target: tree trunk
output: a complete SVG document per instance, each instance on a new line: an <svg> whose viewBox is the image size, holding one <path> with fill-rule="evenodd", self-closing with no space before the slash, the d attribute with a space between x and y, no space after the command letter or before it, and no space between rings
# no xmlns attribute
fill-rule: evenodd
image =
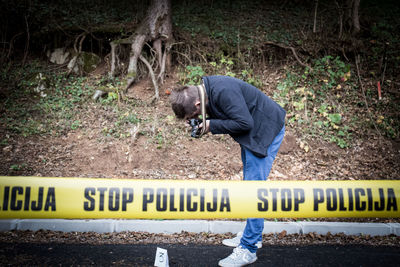
<svg viewBox="0 0 400 267"><path fill-rule="evenodd" d="M360 31L359 14L359 10L360 0L354 0L352 8L352 23L353 28L352 32L354 36L355 35L359 33Z"/></svg>
<svg viewBox="0 0 400 267"><path fill-rule="evenodd" d="M345 16L346 24L348 25L349 29L352 33L354 35L358 34L360 31L359 14L359 10L360 0L346 0L345 9L346 9Z"/></svg>
<svg viewBox="0 0 400 267"><path fill-rule="evenodd" d="M338 38L341 39L342 39L343 33L343 23L344 11L342 6L340 6L340 4L336 1L338 0L335 0L335 3L337 7L338 11L338 17L339 31Z"/></svg>
<svg viewBox="0 0 400 267"><path fill-rule="evenodd" d="M318 32L317 31L316 23L317 19L317 14L318 4L318 0L315 0L315 4L314 17L313 32L314 33Z"/></svg>
<svg viewBox="0 0 400 267"><path fill-rule="evenodd" d="M111 52L111 70L110 75L112 78L115 74L117 58L116 47L121 44L131 44L131 50L127 75L126 80L125 92L134 84L138 76L138 61L141 56L145 43L152 43L156 53L157 61L156 59L157 65L154 69L159 69L158 80L163 81L166 68L171 64L167 60L170 60L169 52L173 40L172 31L171 6L170 0L152 0L145 17L136 30L133 35L126 39L120 40L115 40L111 42L112 51Z"/></svg>
<svg viewBox="0 0 400 267"><path fill-rule="evenodd" d="M355 0L346 0L344 5L345 11L345 19L347 26L349 26L351 29L351 24L352 13L353 1Z"/></svg>

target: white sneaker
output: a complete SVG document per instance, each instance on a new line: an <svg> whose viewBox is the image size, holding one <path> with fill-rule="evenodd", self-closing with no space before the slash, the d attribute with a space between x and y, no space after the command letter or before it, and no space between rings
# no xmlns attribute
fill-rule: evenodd
<svg viewBox="0 0 400 267"><path fill-rule="evenodd" d="M239 247L234 248L233 253L229 256L224 259L220 260L218 264L223 267L238 267L247 265L255 262L257 259L256 253L252 253L247 249L240 247L242 246L237 246Z"/></svg>
<svg viewBox="0 0 400 267"><path fill-rule="evenodd" d="M243 237L243 232L238 232L236 236L237 237L235 237L231 239L225 239L221 242L225 245L231 247L235 247L239 246L242 235ZM263 242L259 241L255 244L257 248L262 248L262 243Z"/></svg>

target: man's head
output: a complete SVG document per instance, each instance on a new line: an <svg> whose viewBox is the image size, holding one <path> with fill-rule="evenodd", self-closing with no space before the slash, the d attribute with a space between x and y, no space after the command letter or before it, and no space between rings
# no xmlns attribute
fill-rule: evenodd
<svg viewBox="0 0 400 267"><path fill-rule="evenodd" d="M174 89L171 93L170 99L173 110L177 118L181 119L185 119L196 118L201 113L200 108L200 99L198 90L196 86L189 85Z"/></svg>

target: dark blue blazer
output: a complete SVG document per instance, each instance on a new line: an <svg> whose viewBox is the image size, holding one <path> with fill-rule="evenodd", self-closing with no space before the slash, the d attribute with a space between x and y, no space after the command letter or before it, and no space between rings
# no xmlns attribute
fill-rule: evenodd
<svg viewBox="0 0 400 267"><path fill-rule="evenodd" d="M208 76L203 78L208 98L208 113L210 120L210 131L214 134L228 134L241 145L253 152L256 156L263 157L267 156L267 149L284 125L286 113L284 109L257 88L241 80L235 78L224 76Z"/></svg>

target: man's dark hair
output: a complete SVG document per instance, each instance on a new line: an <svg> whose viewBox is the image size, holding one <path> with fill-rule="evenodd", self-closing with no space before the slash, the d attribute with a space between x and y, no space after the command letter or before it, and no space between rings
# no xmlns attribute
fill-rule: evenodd
<svg viewBox="0 0 400 267"><path fill-rule="evenodd" d="M173 110L177 118L182 119L184 119L186 115L190 115L194 113L196 109L195 103L198 98L199 100L199 96L197 88L194 86L183 86L181 87L175 88L171 93L170 100L172 107Z"/></svg>

